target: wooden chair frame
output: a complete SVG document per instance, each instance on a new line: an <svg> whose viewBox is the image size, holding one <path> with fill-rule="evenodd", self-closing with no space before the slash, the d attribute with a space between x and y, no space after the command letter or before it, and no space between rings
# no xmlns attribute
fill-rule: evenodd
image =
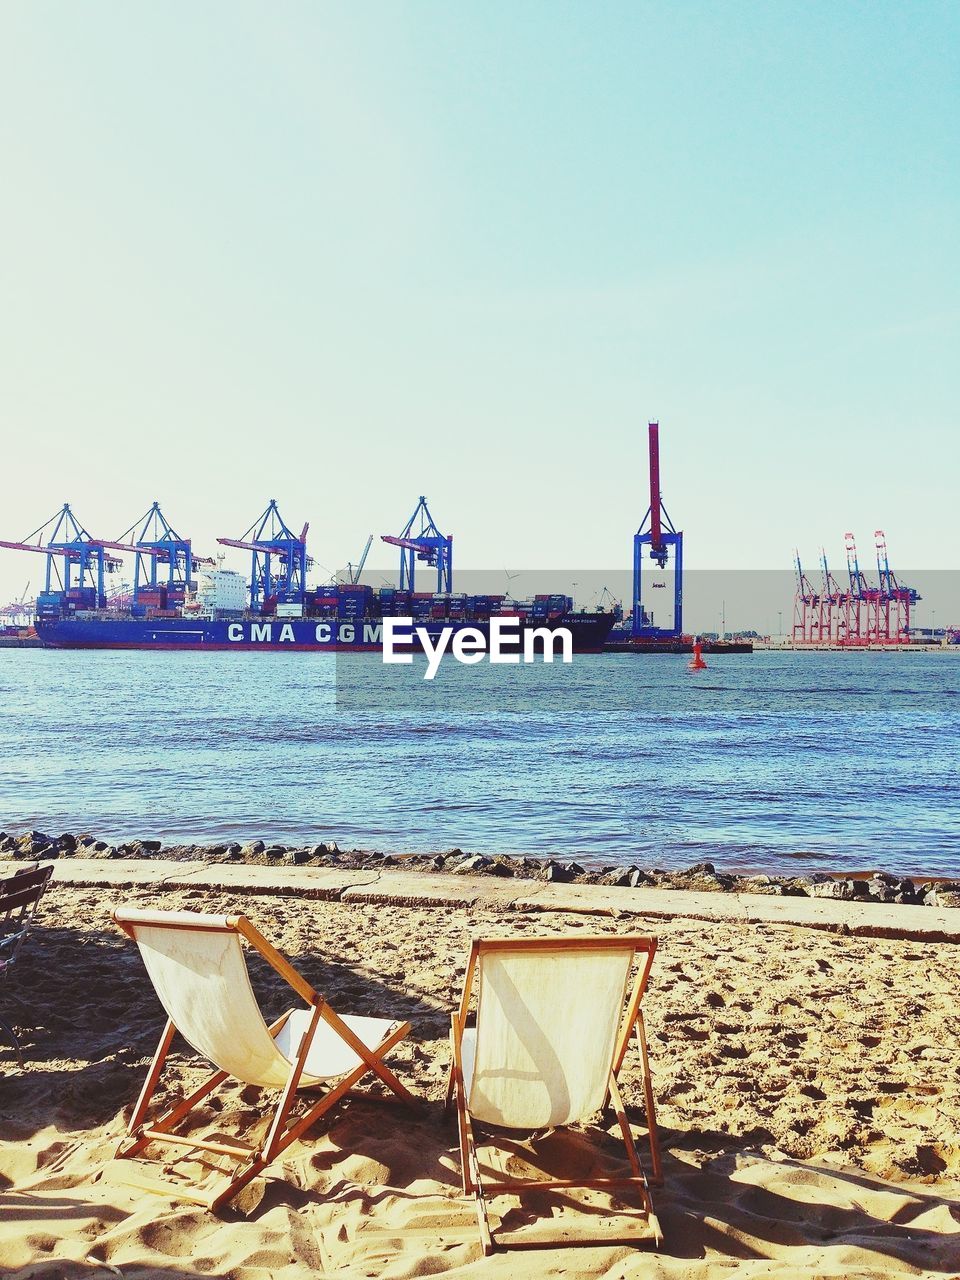
<svg viewBox="0 0 960 1280"><path fill-rule="evenodd" d="M11 876L0 879L0 964L0 978L5 978L12 968L30 932L38 911L41 900L50 882L53 872L53 863L49 862L44 866L34 863L17 868ZM13 1046L19 1067L23 1070L24 1064L19 1040L7 1018L0 1013L0 1028Z"/></svg>
<svg viewBox="0 0 960 1280"><path fill-rule="evenodd" d="M257 1148L243 1142L208 1141L174 1132L200 1102L232 1076L219 1068L186 1097L173 1104L149 1125L145 1123L149 1105L159 1083L176 1028L172 1019L168 1018L123 1139L115 1152L115 1159L135 1158L151 1143L170 1144L234 1159L238 1166L225 1182L209 1193L165 1182L136 1179L138 1185L216 1210L231 1199L345 1095L378 1098L353 1087L370 1071L402 1101L412 1105L416 1100L382 1061L383 1056L410 1032L410 1022L399 1022L374 1050L367 1047L302 976L244 916L230 916L224 926L189 926L215 932L234 932L247 941L313 1010L263 1142ZM317 1028L321 1020L329 1024L361 1060L361 1064L331 1087L298 1118L289 1118ZM135 926L183 928L169 920L167 913L139 911L132 925L114 915L112 920L135 941ZM275 1037L293 1010L289 1010L267 1028ZM303 1087L311 1091L323 1088L322 1084Z"/></svg>
<svg viewBox="0 0 960 1280"><path fill-rule="evenodd" d="M452 1060L445 1108L456 1102L461 1156L462 1194L474 1197L482 1249L485 1256L506 1245L494 1238L490 1226L485 1196L501 1194L519 1194L525 1190L601 1189L613 1192L622 1189L637 1192L642 1214L652 1228L655 1243L659 1245L662 1237L649 1192L649 1185L639 1159L618 1082L632 1034L636 1035L640 1058L653 1183L662 1184L662 1167L646 1036L641 1006L658 941L654 936L603 935L588 937L552 937L473 940L469 956L460 1005L451 1020ZM603 1108L612 1102L632 1173L627 1177L613 1178L540 1180L536 1179L507 1179L483 1182L474 1131L465 1096L462 1059L462 1036L467 1024L471 996L481 956L490 952L519 951L595 951L599 949L623 950L632 946L639 963L635 981L621 1018ZM554 1244L594 1243L580 1238L575 1241L550 1241ZM516 1240L509 1247L532 1247ZM538 1240L533 1248L547 1242Z"/></svg>

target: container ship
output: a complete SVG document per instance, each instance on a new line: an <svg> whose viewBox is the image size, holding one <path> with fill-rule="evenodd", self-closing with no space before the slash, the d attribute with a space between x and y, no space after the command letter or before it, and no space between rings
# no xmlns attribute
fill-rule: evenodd
<svg viewBox="0 0 960 1280"><path fill-rule="evenodd" d="M273 595L265 597L256 611L249 609L246 579L231 570L219 569L200 576L193 592L171 586L139 591L136 603L123 608L97 607L96 590L87 586L38 596L35 632L44 647L96 649L343 651L382 651L384 618L411 617L414 628L423 628L434 644L441 630L471 628L488 638L491 619L511 620L509 635L518 637L518 652L522 652L524 632L538 632L531 641L535 652L543 651L543 630L569 629L574 653L601 652L616 618L612 611L577 611L570 596L541 594L520 602L505 596L410 591L357 584L336 584L305 590L302 603L288 603Z"/></svg>

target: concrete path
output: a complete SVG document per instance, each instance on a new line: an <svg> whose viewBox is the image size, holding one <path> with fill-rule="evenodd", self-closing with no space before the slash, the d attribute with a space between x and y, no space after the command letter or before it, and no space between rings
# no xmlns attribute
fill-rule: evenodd
<svg viewBox="0 0 960 1280"><path fill-rule="evenodd" d="M960 943L960 910L761 895L547 883L529 880L394 870L363 870L148 860L61 859L54 862L54 884L121 890L205 889L236 894L269 895L408 906L562 912L645 918L686 918L713 922L768 923L807 927L856 936Z"/></svg>

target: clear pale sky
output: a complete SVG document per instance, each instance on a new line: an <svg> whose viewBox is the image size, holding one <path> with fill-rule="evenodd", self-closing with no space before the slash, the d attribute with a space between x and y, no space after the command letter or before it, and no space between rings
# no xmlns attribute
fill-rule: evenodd
<svg viewBox="0 0 960 1280"><path fill-rule="evenodd" d="M664 495L693 567L788 568L797 543L811 563L824 542L838 564L848 527L868 549L883 526L896 568L958 565L958 155L960 6L952 3L535 3L56 3L0 3L0 396L4 471L0 537L21 538L68 498L92 534L116 538L156 497L199 550L244 531L273 495L294 527L310 519L312 553L330 570L356 559L368 532L397 532L423 492L464 567L627 568L631 537L646 509L646 419L661 419ZM39 581L41 558L0 551L0 599Z"/></svg>

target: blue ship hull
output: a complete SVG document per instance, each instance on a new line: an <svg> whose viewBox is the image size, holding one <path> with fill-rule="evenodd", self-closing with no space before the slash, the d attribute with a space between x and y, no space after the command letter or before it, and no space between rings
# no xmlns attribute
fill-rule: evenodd
<svg viewBox="0 0 960 1280"><path fill-rule="evenodd" d="M44 648L212 651L246 650L251 651L382 652L383 623L381 619L265 618L205 619L180 616L172 618L88 617L75 618L38 618L34 626ZM574 652L601 652L614 620L611 614L575 613L548 622L527 620L521 624L520 633L535 627L568 628L571 632ZM433 641L445 627L457 631L470 627L488 635L487 621L429 620L417 620L414 625L425 627Z"/></svg>

